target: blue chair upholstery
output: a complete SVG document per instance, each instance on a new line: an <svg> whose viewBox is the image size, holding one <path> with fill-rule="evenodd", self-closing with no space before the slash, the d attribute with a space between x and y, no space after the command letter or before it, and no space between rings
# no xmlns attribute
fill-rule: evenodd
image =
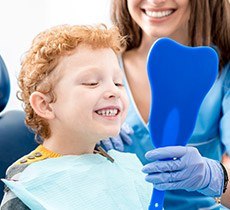
<svg viewBox="0 0 230 210"><path fill-rule="evenodd" d="M10 93L10 82L8 73L4 62L0 54L0 112L4 109L8 101Z"/></svg>
<svg viewBox="0 0 230 210"><path fill-rule="evenodd" d="M14 110L3 113L1 113L6 106L9 98L10 90L10 82L8 73L5 65L0 55L0 178L4 178L6 170L9 166L19 158L27 154L34 149L37 145L34 139L34 135L26 126L24 122L25 112L18 110ZM3 194L3 188L4 186L2 182L0 182L0 201L2 200Z"/></svg>

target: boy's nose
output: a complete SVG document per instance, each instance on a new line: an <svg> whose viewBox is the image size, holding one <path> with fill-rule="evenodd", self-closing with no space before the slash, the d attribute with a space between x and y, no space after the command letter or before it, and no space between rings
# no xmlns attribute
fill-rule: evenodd
<svg viewBox="0 0 230 210"><path fill-rule="evenodd" d="M119 98L121 93L120 92L119 88L118 87L114 85L114 86L109 88L104 92L104 96L106 99L111 98Z"/></svg>

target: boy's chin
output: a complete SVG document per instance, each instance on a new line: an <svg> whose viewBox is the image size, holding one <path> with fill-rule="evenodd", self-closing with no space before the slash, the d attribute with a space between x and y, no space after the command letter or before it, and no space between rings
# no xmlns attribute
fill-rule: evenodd
<svg viewBox="0 0 230 210"><path fill-rule="evenodd" d="M120 132L120 129L119 131L111 133L112 134L108 136L112 138L118 136Z"/></svg>
<svg viewBox="0 0 230 210"><path fill-rule="evenodd" d="M100 138L104 140L118 136L120 131L116 131L118 132L112 132L104 136L102 137L104 138Z"/></svg>

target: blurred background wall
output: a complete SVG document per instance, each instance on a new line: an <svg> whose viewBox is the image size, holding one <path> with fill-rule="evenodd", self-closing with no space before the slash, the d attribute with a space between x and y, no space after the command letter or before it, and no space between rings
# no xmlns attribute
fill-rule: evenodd
<svg viewBox="0 0 230 210"><path fill-rule="evenodd" d="M17 82L17 78L20 68L20 60L23 55L30 46L33 38L41 31L52 26L60 24L91 24L104 23L110 26L109 13L110 0L36 0L1 0L0 9L1 7L0 16L0 53L8 69L11 82L11 93L9 101L4 111L19 109L23 109L21 103L16 97L16 93L18 89Z"/></svg>

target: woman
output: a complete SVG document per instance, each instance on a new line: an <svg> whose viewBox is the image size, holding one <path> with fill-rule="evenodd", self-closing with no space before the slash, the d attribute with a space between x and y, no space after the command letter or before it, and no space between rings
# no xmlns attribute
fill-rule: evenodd
<svg viewBox="0 0 230 210"><path fill-rule="evenodd" d="M125 83L130 99L130 108L126 123L133 128L132 145L124 144L124 151L136 153L144 165L147 161L144 156L147 151L153 149L147 126L150 107L150 88L147 75L146 66L146 61L148 52L152 44L160 37L169 37L185 45L192 46L211 45L218 51L220 60L219 71L219 75L214 85L202 103L193 134L188 145L195 146L203 156L216 160L220 160L225 150L230 156L230 131L229 127L230 121L230 64L228 64L230 57L230 6L228 0L141 0L113 0L111 13L112 21L120 30L122 34L127 36L128 45L125 51L120 59L120 63L126 76ZM197 192L177 191L170 191L166 193L165 209L213 209L219 209L213 198L205 196Z"/></svg>

